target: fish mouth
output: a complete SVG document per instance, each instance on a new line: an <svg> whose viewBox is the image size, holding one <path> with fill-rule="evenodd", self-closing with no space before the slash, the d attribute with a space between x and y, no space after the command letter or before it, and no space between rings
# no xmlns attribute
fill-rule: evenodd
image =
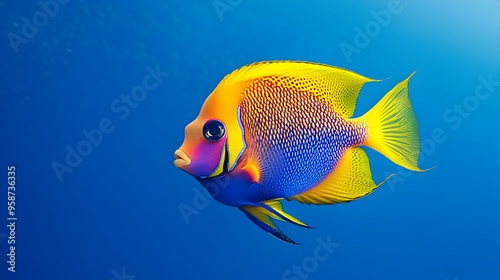
<svg viewBox="0 0 500 280"><path fill-rule="evenodd" d="M174 155L175 156L174 165L179 168L190 165L191 163L191 159L181 150L177 150Z"/></svg>

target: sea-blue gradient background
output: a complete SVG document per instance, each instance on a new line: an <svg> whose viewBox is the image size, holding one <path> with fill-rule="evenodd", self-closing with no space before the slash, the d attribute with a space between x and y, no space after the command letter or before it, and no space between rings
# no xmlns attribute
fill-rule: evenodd
<svg viewBox="0 0 500 280"><path fill-rule="evenodd" d="M399 5L388 1L156 1L93 1L71 0L59 5L58 11L15 51L9 40L13 33L23 37L23 17L32 22L42 9L37 1L0 1L0 132L0 279L9 279L323 279L500 279L499 137L500 79L500 3L496 1L401 1ZM239 210L199 196L205 192L196 180L173 166L174 152L183 142L185 126L196 117L204 101L224 76L243 65L265 60L301 60L335 65L383 81L366 85L360 93L355 116L361 116L398 83L417 70L410 82L410 95L419 123L423 147L421 168L437 167L425 173L407 172L373 150L368 149L374 181L379 183L389 174L403 172L369 195L352 203L329 206L311 206L284 201L284 210L317 229L309 229L278 223L284 232L302 245L295 246L277 240L253 224ZM59 181L53 168L54 161L66 165L67 147L74 149L86 138L82 132L99 128L99 123L107 117L115 128ZM16 273L7 271L7 165L16 165ZM111 108L114 103L124 107L121 95L129 95L134 87L142 85L148 66L170 74L126 115ZM325 261L314 258L319 238L338 244ZM374 23L374 15L394 4L398 11L383 25ZM356 41L357 27L365 33L368 24L370 42ZM358 49L347 57L340 47L343 42ZM178 207L192 207L196 214L184 218ZM293 274L293 265L302 267L302 274ZM487 88L480 80L493 81ZM463 114L456 111L465 103Z"/></svg>

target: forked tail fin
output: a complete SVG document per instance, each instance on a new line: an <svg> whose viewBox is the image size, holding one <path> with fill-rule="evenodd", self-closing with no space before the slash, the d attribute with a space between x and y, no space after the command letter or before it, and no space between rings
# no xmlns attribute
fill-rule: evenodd
<svg viewBox="0 0 500 280"><path fill-rule="evenodd" d="M408 95L408 81L413 74L405 80L401 82L389 92L368 112L357 120L359 120L366 123L368 128L367 139L363 144L376 150L397 164L414 171L424 171L419 168L417 163L419 155L420 149L419 126Z"/></svg>

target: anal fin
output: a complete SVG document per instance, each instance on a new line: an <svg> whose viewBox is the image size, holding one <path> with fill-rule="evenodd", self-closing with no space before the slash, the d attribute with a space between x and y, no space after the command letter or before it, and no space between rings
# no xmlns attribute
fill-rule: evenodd
<svg viewBox="0 0 500 280"><path fill-rule="evenodd" d="M371 193L376 188L385 182L385 181L378 185L373 182L368 158L365 151L359 147L354 147L345 151L344 155L331 174L326 177L321 183L309 190L299 195L288 198L286 200L296 200L302 203L311 204L326 204L343 203L358 199Z"/></svg>

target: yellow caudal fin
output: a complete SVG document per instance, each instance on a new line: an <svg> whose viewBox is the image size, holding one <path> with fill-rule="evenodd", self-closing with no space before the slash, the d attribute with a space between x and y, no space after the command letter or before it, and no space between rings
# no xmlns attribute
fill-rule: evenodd
<svg viewBox="0 0 500 280"><path fill-rule="evenodd" d="M408 95L408 81L413 74L405 80L401 82L388 93L368 112L363 116L357 119L366 124L368 128L367 139L363 144L376 150L397 164L414 171L424 171L419 168L417 163L419 155L420 149L419 126Z"/></svg>
<svg viewBox="0 0 500 280"><path fill-rule="evenodd" d="M383 183L377 185L373 182L368 158L365 151L359 147L352 147L346 151L331 174L326 177L320 184L301 194L293 197L287 198L287 200L296 200L302 203L311 204L326 204L343 203L351 201L367 195Z"/></svg>

